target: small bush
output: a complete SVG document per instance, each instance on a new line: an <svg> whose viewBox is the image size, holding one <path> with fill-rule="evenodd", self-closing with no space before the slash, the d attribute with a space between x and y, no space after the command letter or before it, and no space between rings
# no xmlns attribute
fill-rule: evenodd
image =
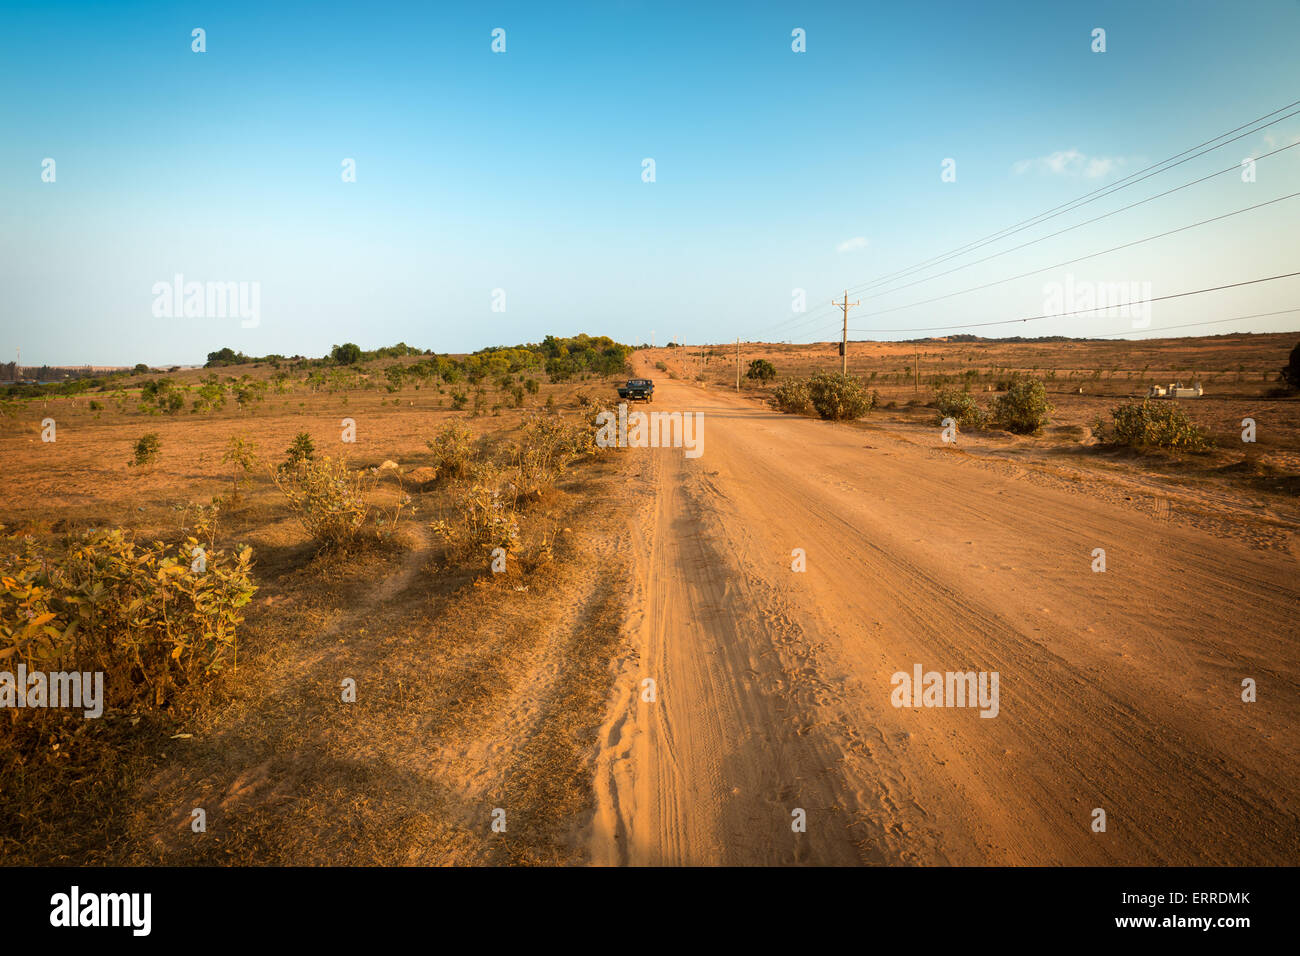
<svg viewBox="0 0 1300 956"><path fill-rule="evenodd" d="M594 447L594 438L590 432L579 425L554 416L532 415L525 421L520 439L510 451L510 461L517 492L524 497L539 499L566 470L571 463Z"/></svg>
<svg viewBox="0 0 1300 956"><path fill-rule="evenodd" d="M809 396L814 409L822 419L836 421L857 419L866 414L872 407L872 395L858 379L841 373L819 373L811 378L808 383Z"/></svg>
<svg viewBox="0 0 1300 956"><path fill-rule="evenodd" d="M802 379L788 379L775 387L772 394L772 402L777 409L787 414L809 414L813 409L811 398L807 381Z"/></svg>
<svg viewBox="0 0 1300 956"><path fill-rule="evenodd" d="M1048 420L1052 407L1047 401L1044 384L1041 380L1026 376L1016 375L1008 382L1006 392L994 398L992 410L994 420L1002 427L1016 434L1031 434L1037 432Z"/></svg>
<svg viewBox="0 0 1300 956"><path fill-rule="evenodd" d="M935 389L934 403L938 410L936 422L942 424L944 419L952 418L961 429L978 429L984 425L986 418L985 413L976 400L967 390L953 386L948 386Z"/></svg>
<svg viewBox="0 0 1300 956"><path fill-rule="evenodd" d="M296 436L286 452L286 460L283 467L291 468L313 459L315 448L314 443L309 433L301 432Z"/></svg>
<svg viewBox="0 0 1300 956"><path fill-rule="evenodd" d="M506 471L493 464L481 463L473 468L467 481L454 487L448 511L444 517L431 525L432 530L447 542L455 556L468 560L488 560L493 549L500 547L508 553L515 548L520 536L520 526L517 511L517 489Z"/></svg>
<svg viewBox="0 0 1300 956"><path fill-rule="evenodd" d="M310 459L272 473L273 480L284 495L303 527L322 549L345 549L360 542L367 529L371 514L368 495L377 480L367 472L350 470L345 459L334 460L327 456L320 459ZM401 495L397 511L391 516L391 525L395 525L402 506L410 500ZM374 531L382 534L383 515L376 514Z"/></svg>
<svg viewBox="0 0 1300 956"><path fill-rule="evenodd" d="M1208 435L1190 420L1183 409L1173 401L1155 402L1145 400L1140 403L1129 403L1112 409L1113 423L1108 437L1116 443L1136 448L1153 447L1175 450L1200 451L1208 449L1212 443Z"/></svg>
<svg viewBox="0 0 1300 956"><path fill-rule="evenodd" d="M770 361L762 359L756 359L751 362L746 373L747 378L761 382L766 382L776 378L777 374L776 370Z"/></svg>
<svg viewBox="0 0 1300 956"><path fill-rule="evenodd" d="M234 660L237 627L243 620L240 611L257 591L251 576L252 550L245 547L233 555L191 537L171 548L160 541L140 546L121 529L93 531L49 554L28 543L0 555L0 660L42 671L103 671L105 698L116 706L171 707L181 689L215 673Z"/></svg>
<svg viewBox="0 0 1300 956"><path fill-rule="evenodd" d="M134 459L130 464L137 466L144 466L156 462L160 454L161 442L157 433L147 433L136 441L134 448Z"/></svg>
<svg viewBox="0 0 1300 956"><path fill-rule="evenodd" d="M439 478L459 478L465 475L474 451L474 438L472 430L466 425L460 422L447 422L433 439L426 442L427 447L433 452L433 463Z"/></svg>
<svg viewBox="0 0 1300 956"><path fill-rule="evenodd" d="M257 444L246 440L240 436L231 436L222 461L233 466L232 487L230 498L232 502L238 500L240 484L246 483L248 474L256 464L257 460L256 452Z"/></svg>

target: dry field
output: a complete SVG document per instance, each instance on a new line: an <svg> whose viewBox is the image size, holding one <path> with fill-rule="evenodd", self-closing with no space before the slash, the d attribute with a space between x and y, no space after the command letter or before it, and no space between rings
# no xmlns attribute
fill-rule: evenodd
<svg viewBox="0 0 1300 956"><path fill-rule="evenodd" d="M238 635L238 663L158 711L110 707L102 721L69 717L0 755L0 856L5 863L480 864L1278 864L1300 855L1300 573L1300 399L1270 396L1296 334L1130 343L850 345L850 371L872 380L882 406L851 425L777 413L752 382L735 394L735 347L638 350L630 365L658 382L654 409L703 412L704 455L654 447L582 455L549 490L520 507L527 553L553 540L548 559L514 561L503 575L446 547L432 526L453 507L454 485L436 478L426 443L449 420L469 425L484 456L506 447L548 399L563 419L582 420L584 392L610 400L614 380L545 385L520 408L451 411L446 394L427 388L272 391L246 408L152 416L94 395L10 403L0 421L5 547L29 537L46 546L91 528L124 527L141 539L181 540L195 521L193 507L230 492L234 471L221 459L233 435L256 443L262 464L220 517L219 544L252 546L257 589ZM386 542L320 554L269 476L297 433L312 434L319 455L346 454L355 468L397 461L371 492L377 507L412 498ZM971 430L953 448L940 442L929 381L970 370L977 396L1016 369L1047 375L1053 422L1038 436ZM1208 395L1182 404L1219 442L1205 454L1140 453L1091 442L1092 422L1154 382L1198 379ZM1003 692L997 720L970 710L892 707L891 674L914 666L1000 672ZM783 377L839 368L834 346L741 345L741 359L769 358ZM134 441L149 431L162 440L155 465L129 466ZM1239 421L1256 418L1259 443L1242 445ZM220 375L269 377L270 368L232 367ZM1258 681L1258 702L1241 702L1242 678ZM356 443L341 443L341 419L356 420ZM1095 808L1107 810L1108 833L1090 829ZM57 421L57 442L41 441L43 418ZM1107 550L1106 574L1089 568L1097 547ZM206 833L191 829L194 808L207 811ZM807 571L792 572L793 549L807 553ZM356 681L356 702L340 699L344 679ZM177 371L171 378L195 384L205 372ZM791 830L793 812L806 813L807 831Z"/></svg>
<svg viewBox="0 0 1300 956"><path fill-rule="evenodd" d="M1280 394L1278 374L1300 337L1297 332L1151 340L1139 342L1065 342L1037 343L932 341L923 343L849 342L849 369L879 393L880 406L865 419L867 425L886 425L925 441L938 432L932 403L936 381L957 385L969 380L971 393L986 406L996 396L997 383L1018 372L1044 379L1048 397L1054 407L1048 426L1037 436L1016 436L994 429L962 434L961 449L971 454L1005 457L1080 479L1145 478L1158 487L1196 488L1229 507L1242 507L1266 523L1274 517L1296 518L1295 501L1300 492L1300 394ZM1194 422L1213 436L1217 447L1206 455L1178 456L1089 447L1098 419L1109 423L1114 406L1142 400L1149 385L1202 382L1203 397L1178 401ZM648 374L674 377L710 387L736 388L736 348L732 346L643 351ZM803 345L740 343L742 373L755 358L771 361L781 376L806 376L815 371L839 371L838 342ZM771 390L741 376L742 395L764 402ZM1256 421L1256 442L1242 443L1242 419Z"/></svg>
<svg viewBox="0 0 1300 956"><path fill-rule="evenodd" d="M569 386L546 385L521 408L472 417L432 390L311 392L301 386L241 411L149 416L102 399L105 409L90 411L87 397L34 400L3 418L0 457L5 462L3 522L9 548L24 534L47 544L90 528L125 527L142 540L179 541L194 521L193 507L231 490L233 469L221 461L231 435L256 442L263 463L276 464L299 431L313 435L318 456L346 454L355 467L400 462L403 476L384 475L372 496L383 507L405 492L413 504L388 544L321 555L262 467L220 517L217 544L252 546L257 589L238 635L238 664L161 714L109 708L102 720L67 719L27 752L0 757L0 857L7 863L192 863L417 864L573 861L590 799L588 761L593 729L601 720L626 597L626 556L611 541L617 510L597 504L618 499L620 458L580 459L548 493L522 510L524 537L554 536L553 560L525 572L512 565L504 575L450 556L428 526L448 507L445 483L430 481L428 440L449 419L465 421L485 447L507 442L549 398L563 417L578 419L574 393L613 387L603 382ZM162 454L152 467L130 467L133 443L146 431L159 434ZM340 422L348 416L356 421L356 442L342 444ZM507 832L491 832L492 810L507 808ZM191 832L192 809L206 809L207 833ZM41 442L41 419L57 421L57 441ZM342 679L356 680L356 703L341 702ZM266 376L270 369L221 369L222 375ZM181 371L169 377L193 383L205 373Z"/></svg>

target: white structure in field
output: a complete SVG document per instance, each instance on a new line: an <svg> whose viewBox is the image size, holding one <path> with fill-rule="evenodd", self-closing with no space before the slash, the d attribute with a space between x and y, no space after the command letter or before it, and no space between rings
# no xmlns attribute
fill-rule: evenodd
<svg viewBox="0 0 1300 956"><path fill-rule="evenodd" d="M1196 382L1192 387L1188 388L1181 385L1172 383L1165 387L1153 385L1148 389L1147 398L1153 398L1165 397L1170 398L1197 398L1203 395L1202 383Z"/></svg>

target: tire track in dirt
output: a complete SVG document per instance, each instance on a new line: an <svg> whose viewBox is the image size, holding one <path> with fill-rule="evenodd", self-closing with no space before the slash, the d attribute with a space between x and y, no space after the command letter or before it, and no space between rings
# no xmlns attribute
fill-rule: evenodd
<svg viewBox="0 0 1300 956"><path fill-rule="evenodd" d="M644 609L626 623L640 656L628 663L602 736L593 855L600 862L1236 863L1281 861L1300 853L1297 796L1298 675L1293 643L1300 600L1292 561L1070 489L1028 481L1026 469L975 467L949 450L768 412L719 393L666 382L659 401L705 411L708 437L704 458L687 463L676 450L637 450L650 490L638 521L648 552L636 567L634 602ZM1000 716L985 720L972 710L894 708L890 675L920 662L926 670L998 671L1003 678ZM793 799L812 806L808 833L795 837L777 811ZM1267 704L1241 705L1238 685L1246 674L1273 688ZM660 703L639 703L634 678L658 674ZM1108 834L1090 831L1091 810L1099 805L1111 816ZM792 547L807 549L809 571L789 572ZM1107 549L1108 573L1090 571L1092 548Z"/></svg>

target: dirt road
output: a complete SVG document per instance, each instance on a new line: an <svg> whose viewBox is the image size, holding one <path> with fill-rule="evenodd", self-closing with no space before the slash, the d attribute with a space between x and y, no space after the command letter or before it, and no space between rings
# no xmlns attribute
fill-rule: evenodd
<svg viewBox="0 0 1300 956"><path fill-rule="evenodd" d="M635 649L622 671L597 762L598 805L589 844L596 863L1241 864L1294 862L1300 855L1300 665L1300 567L1292 552L1259 549L1179 522L1177 491L1163 519L1079 487L1030 481L1013 466L987 463L931 439L779 415L730 394L660 378L654 409L704 411L704 455L688 460L680 449L634 449L631 545L637 553L629 627ZM997 716L983 718L978 707L894 707L892 674L924 672L998 672ZM1257 681L1258 701L1242 702L1244 678ZM806 553L806 571L792 571L795 548ZM1106 570L1093 571L1097 548L1105 549ZM1105 832L1094 832L1097 808L1105 812ZM795 832L802 809L807 832Z"/></svg>

